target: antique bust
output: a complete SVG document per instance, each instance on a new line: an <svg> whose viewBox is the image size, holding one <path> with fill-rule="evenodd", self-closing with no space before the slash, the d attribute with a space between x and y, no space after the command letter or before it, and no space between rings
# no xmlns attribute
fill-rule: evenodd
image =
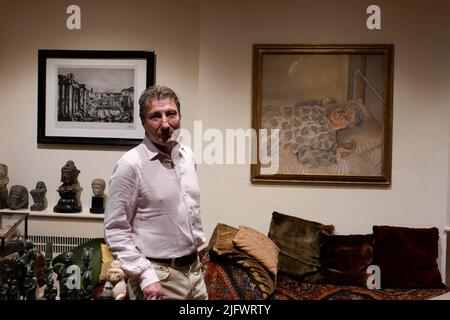
<svg viewBox="0 0 450 320"><path fill-rule="evenodd" d="M80 172L75 165L74 161L68 160L61 170L61 182L63 183L57 190L61 198L59 200L53 211L55 212L68 213L74 213L81 212L81 207L80 196L82 189L79 184L78 177Z"/></svg>
<svg viewBox="0 0 450 320"><path fill-rule="evenodd" d="M9 182L8 171L8 167L4 164L0 164L0 209L8 208L8 192L7 185Z"/></svg>
<svg viewBox="0 0 450 320"><path fill-rule="evenodd" d="M106 185L106 184L105 180L98 178L97 178L93 180L91 184L93 193L92 202L90 210L91 213L104 213L105 210L104 205L104 199L105 195L104 192Z"/></svg>
<svg viewBox="0 0 450 320"><path fill-rule="evenodd" d="M106 184L105 180L98 178L97 178L93 180L91 184L93 193L95 197L104 197L104 192L106 185Z"/></svg>
<svg viewBox="0 0 450 320"><path fill-rule="evenodd" d="M12 186L10 191L8 200L9 204L9 208L13 210L24 209L22 208L28 209L29 199L28 192L27 188L21 185L16 185Z"/></svg>
<svg viewBox="0 0 450 320"><path fill-rule="evenodd" d="M35 189L31 190L30 193L33 199L34 203L31 207L30 210L35 211L40 211L45 210L47 206L46 195L47 189L45 184L43 181L39 181L36 185Z"/></svg>

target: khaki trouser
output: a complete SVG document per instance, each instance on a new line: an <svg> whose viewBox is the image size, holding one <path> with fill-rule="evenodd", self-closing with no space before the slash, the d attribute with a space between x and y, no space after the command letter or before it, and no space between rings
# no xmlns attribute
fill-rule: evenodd
<svg viewBox="0 0 450 320"><path fill-rule="evenodd" d="M196 261L189 266L174 266L173 268L168 264L152 261L151 262L160 280L164 292L163 299L166 300L207 300L208 296L201 268L201 264L198 257L197 257ZM130 299L135 300L142 300L143 296L138 281L131 279L129 279L128 284Z"/></svg>

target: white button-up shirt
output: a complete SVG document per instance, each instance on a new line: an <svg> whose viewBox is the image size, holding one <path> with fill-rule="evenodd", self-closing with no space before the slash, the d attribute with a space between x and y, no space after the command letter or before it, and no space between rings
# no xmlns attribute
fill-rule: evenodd
<svg viewBox="0 0 450 320"><path fill-rule="evenodd" d="M121 261L124 271L130 276L139 280L141 289L152 283L159 281L156 273L147 257L154 258L174 258L188 255L194 251L206 241L202 228L200 212L200 196L193 151L187 147L177 144L173 149L171 157L161 151L146 137L142 143L125 154L117 163L110 181L109 196L109 201L104 220L105 230L105 238L115 258Z"/></svg>

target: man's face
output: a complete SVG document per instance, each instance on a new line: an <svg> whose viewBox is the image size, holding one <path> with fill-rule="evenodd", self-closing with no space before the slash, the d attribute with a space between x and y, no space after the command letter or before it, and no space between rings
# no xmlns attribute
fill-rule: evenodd
<svg viewBox="0 0 450 320"><path fill-rule="evenodd" d="M180 116L174 100L170 98L166 98L162 100L154 100L150 102L147 102L147 111L142 122L147 135L150 140L163 151L170 151L174 144L175 143L173 135L174 131L180 128Z"/></svg>

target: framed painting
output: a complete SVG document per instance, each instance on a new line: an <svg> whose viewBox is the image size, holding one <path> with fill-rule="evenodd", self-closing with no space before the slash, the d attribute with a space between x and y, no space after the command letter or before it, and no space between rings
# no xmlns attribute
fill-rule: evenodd
<svg viewBox="0 0 450 320"><path fill-rule="evenodd" d="M391 181L393 74L394 46L390 44L358 45L253 45L253 90L252 127L258 132L257 159L251 166L251 183L285 183L347 185L368 185L389 186Z"/></svg>
<svg viewBox="0 0 450 320"><path fill-rule="evenodd" d="M79 144L102 145L137 145L144 138L144 133L139 116L139 109L138 100L141 93L149 86L154 85L155 75L155 58L153 52L137 51L93 51L71 50L38 50L38 126L37 142L43 144Z"/></svg>

